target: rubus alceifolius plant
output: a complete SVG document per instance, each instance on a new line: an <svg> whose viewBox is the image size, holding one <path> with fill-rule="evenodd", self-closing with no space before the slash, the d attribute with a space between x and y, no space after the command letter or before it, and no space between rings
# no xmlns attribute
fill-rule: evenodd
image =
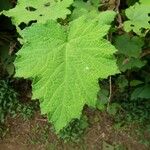
<svg viewBox="0 0 150 150"><path fill-rule="evenodd" d="M79 119L81 115L84 105L87 105L91 107L96 107L97 97L97 92L99 91L98 80L106 78L110 75L113 75L119 72L114 54L117 51L115 47L105 38L107 35L111 26L111 22L114 20L116 13L113 11L97 12L99 11L89 11L85 14L83 13L79 16L74 17L70 14L77 8L72 9L71 4L73 4L73 0L44 0L46 1L34 0L29 1L23 0L18 0L16 7L7 11L2 12L5 16L11 17L13 23L18 28L21 23L29 24L29 22L34 21L34 23L30 27L26 27L23 31L19 30L21 37L22 48L17 53L17 57L14 63L16 68L16 72L15 77L22 77L32 79L32 99L39 99L41 111L42 114L47 114L49 121L53 123L57 132L64 128L73 119ZM69 17L73 18L64 25L58 23L58 18L69 20ZM96 8L95 4L91 0L91 5ZM69 14L69 16L65 16Z"/></svg>

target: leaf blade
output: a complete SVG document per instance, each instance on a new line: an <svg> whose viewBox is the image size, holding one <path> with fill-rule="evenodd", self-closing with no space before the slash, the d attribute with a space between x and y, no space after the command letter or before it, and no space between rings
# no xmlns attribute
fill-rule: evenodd
<svg viewBox="0 0 150 150"><path fill-rule="evenodd" d="M113 55L116 51L115 47L111 45L108 41L102 38L107 34L109 29L109 25L105 24L101 24L96 21L90 21L85 18L86 17L82 17L72 22L66 31L59 25L55 22L51 20L51 21L45 24L36 24L27 29L23 31L23 36L26 40L23 47L17 54L21 57L15 61L16 71L16 76L23 76L27 78L33 78L33 84L32 82L33 92L33 98L37 98L40 99L40 104L41 110L43 114L48 114L49 119L54 125L57 132L58 132L70 122L74 118L79 118L81 114L83 108L85 104L90 106L95 107L97 98L98 84L98 77L107 78L110 74L114 74L119 72L116 64L116 61ZM38 34L33 34L38 31ZM27 55L31 56L33 57L28 57Z"/></svg>

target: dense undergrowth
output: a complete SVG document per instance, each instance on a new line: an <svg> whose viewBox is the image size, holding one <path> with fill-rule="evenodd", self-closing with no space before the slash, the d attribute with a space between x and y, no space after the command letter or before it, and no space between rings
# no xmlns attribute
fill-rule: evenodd
<svg viewBox="0 0 150 150"><path fill-rule="evenodd" d="M150 35L150 2L147 0L108 1L90 0L86 1L78 0L69 0L55 1L44 3L41 1L36 2L32 0L29 4L22 0L17 1L8 1L0 1L0 9L1 13L0 20L0 122L3 126L5 122L5 118L9 115L15 116L19 114L25 119L32 117L35 111L39 109L37 102L31 102L30 99L39 99L42 114L47 114L48 120L54 125L55 129L59 136L66 141L71 140L78 141L88 125L88 120L85 116L81 115L82 110L85 105L106 112L113 117L116 129L132 125L136 125L137 132L141 135L149 134L150 130ZM32 97L31 94L31 83L24 79L32 80ZM20 93L20 83L28 83L22 85L23 88ZM149 141L143 141L149 146Z"/></svg>

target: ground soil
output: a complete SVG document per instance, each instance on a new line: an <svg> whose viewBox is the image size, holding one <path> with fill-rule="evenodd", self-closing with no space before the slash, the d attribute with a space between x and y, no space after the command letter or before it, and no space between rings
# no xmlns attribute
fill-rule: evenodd
<svg viewBox="0 0 150 150"><path fill-rule="evenodd" d="M15 149L22 150L113 150L112 148L110 149L104 149L103 146L103 142L105 142L111 145L112 146L116 144L122 144L125 149L130 150L149 150L150 148L147 147L142 144L140 144L138 138L134 134L130 134L132 133L132 128L129 128L123 131L124 130L115 130L113 127L113 122L112 118L108 116L108 114L92 110L89 110L86 112L89 119L90 124L81 140L77 143L69 142L71 143L65 143L60 139L58 139L57 135L53 132L52 131L50 125L48 125L47 121L42 116L41 117L39 112L37 112L35 116L31 119L26 121L19 117L13 118L13 119L8 117L7 120L7 125L9 129L4 138L0 140L0 150L17 150ZM120 149L117 150L121 150L121 147Z"/></svg>

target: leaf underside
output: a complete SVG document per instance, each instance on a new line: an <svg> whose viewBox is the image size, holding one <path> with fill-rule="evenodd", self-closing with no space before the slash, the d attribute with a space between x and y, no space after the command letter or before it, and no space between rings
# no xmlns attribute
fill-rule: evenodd
<svg viewBox="0 0 150 150"><path fill-rule="evenodd" d="M19 77L32 78L33 80L32 86L33 90L33 99L40 99L40 105L42 114L47 114L50 122L54 124L57 133L70 122L74 118L79 118L81 114L84 105L86 104L90 106L95 107L97 98L97 93L99 89L98 82L98 78L106 78L110 75L115 74L119 72L116 63L115 59L113 55L116 51L115 47L111 45L108 41L103 38L107 33L111 25L101 24L95 20L88 20L84 17L81 17L71 22L69 26L65 29L58 24L54 21L50 21L45 24L36 24L22 31L22 36L24 40L24 44L21 50L17 54L18 56L15 62L16 70L16 76Z"/></svg>

